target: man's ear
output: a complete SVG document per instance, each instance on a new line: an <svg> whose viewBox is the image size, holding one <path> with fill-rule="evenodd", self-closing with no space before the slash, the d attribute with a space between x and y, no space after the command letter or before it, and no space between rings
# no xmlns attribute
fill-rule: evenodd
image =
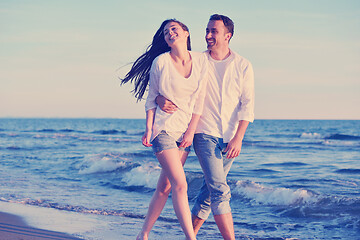
<svg viewBox="0 0 360 240"><path fill-rule="evenodd" d="M225 40L227 40L229 42L231 38L232 34L229 32L225 34Z"/></svg>

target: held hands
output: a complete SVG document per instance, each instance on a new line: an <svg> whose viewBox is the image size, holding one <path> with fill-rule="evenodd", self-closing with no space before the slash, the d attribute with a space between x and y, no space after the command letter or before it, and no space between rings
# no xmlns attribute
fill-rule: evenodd
<svg viewBox="0 0 360 240"><path fill-rule="evenodd" d="M152 133L152 131L150 130L146 130L142 138L142 144L146 147L150 147L153 145L150 142L151 137Z"/></svg>
<svg viewBox="0 0 360 240"><path fill-rule="evenodd" d="M171 114L175 112L178 108L174 103L163 96L162 95L158 95L155 100L158 105L161 109L162 110L167 113Z"/></svg>
<svg viewBox="0 0 360 240"><path fill-rule="evenodd" d="M226 158L230 159L239 156L240 152L241 152L242 144L242 139L237 137L233 137L235 138L231 139L227 146L225 150L226 153L227 151L227 155Z"/></svg>

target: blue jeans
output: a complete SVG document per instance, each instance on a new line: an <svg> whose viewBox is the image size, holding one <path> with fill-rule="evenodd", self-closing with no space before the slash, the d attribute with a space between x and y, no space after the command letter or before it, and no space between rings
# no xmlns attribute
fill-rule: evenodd
<svg viewBox="0 0 360 240"><path fill-rule="evenodd" d="M196 200L194 207L192 209L193 214L202 219L207 219L212 210L213 215L217 215L226 214L231 212L230 204L229 204L231 196L230 187L228 186L226 178L234 159L227 159L224 151L227 147L227 143L224 143L222 138L215 137L203 133L195 134L193 144L195 152L198 158L204 174L204 181Z"/></svg>

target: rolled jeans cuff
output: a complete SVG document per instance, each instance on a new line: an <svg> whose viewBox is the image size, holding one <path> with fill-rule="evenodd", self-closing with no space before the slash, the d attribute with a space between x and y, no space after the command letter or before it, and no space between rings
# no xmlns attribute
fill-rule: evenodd
<svg viewBox="0 0 360 240"><path fill-rule="evenodd" d="M196 203L192 209L192 214L196 216L201 219L205 220L209 217L211 210L214 216L219 215L231 213L231 209L230 205L228 201L224 201L226 202L221 202L218 204L211 204L211 208L210 210L210 206L202 204Z"/></svg>
<svg viewBox="0 0 360 240"><path fill-rule="evenodd" d="M212 212L214 216L219 215L226 214L231 212L231 208L229 202L230 201L225 201L218 203L219 204L213 203L211 205Z"/></svg>
<svg viewBox="0 0 360 240"><path fill-rule="evenodd" d="M201 207L199 204L195 204L193 208L192 209L192 214L196 216L201 219L206 220L209 216L211 211L210 207L203 207L205 206Z"/></svg>

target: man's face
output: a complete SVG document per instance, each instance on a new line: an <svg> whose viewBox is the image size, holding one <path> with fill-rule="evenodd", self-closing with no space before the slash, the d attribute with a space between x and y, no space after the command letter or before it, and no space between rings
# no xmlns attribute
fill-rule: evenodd
<svg viewBox="0 0 360 240"><path fill-rule="evenodd" d="M207 26L206 31L205 39L207 43L207 47L209 50L213 50L220 49L223 47L228 47L229 40L232 33L228 33L228 32L224 24L221 20L210 20Z"/></svg>

